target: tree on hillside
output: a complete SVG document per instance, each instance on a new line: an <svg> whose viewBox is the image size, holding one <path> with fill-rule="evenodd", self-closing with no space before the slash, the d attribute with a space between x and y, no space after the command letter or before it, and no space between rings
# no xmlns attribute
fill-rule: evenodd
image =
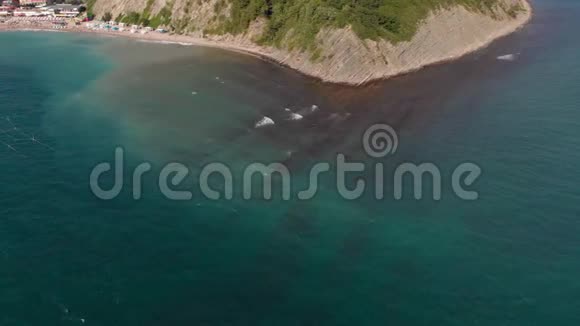
<svg viewBox="0 0 580 326"><path fill-rule="evenodd" d="M102 20L107 22L112 20L112 18L113 18L111 13L109 12L107 12L103 15Z"/></svg>

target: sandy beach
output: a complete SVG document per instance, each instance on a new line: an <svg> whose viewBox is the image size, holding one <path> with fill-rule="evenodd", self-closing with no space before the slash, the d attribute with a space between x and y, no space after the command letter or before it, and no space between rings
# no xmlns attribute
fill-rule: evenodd
<svg viewBox="0 0 580 326"><path fill-rule="evenodd" d="M487 46L494 41L518 30L527 24L532 16L532 7L527 1L523 1L525 10L519 18L497 30L491 31L484 38L468 44L457 47L447 53L439 53L423 58L414 57L403 64L396 62L392 64L388 71L377 71L376 67L368 67L366 74L357 73L349 76L335 76L328 72L328 66L333 67L334 63L330 62L326 65L319 63L307 63L308 59L305 53L289 52L271 47L264 47L233 37L221 37L214 39L168 33L160 33L153 31L144 34L140 33L131 33L127 30L123 31L117 31L90 28L87 22L77 26L71 19L66 25L56 28L52 21L33 18L13 17L0 20L0 31L40 31L85 33L115 37L123 37L154 42L211 47L233 51L250 55L288 67L308 76L316 78L324 82L359 86L377 80L386 79L415 71L430 65L452 61ZM403 52L408 51L413 48L413 42L409 42L410 46L404 46ZM362 70L359 64L354 69Z"/></svg>
<svg viewBox="0 0 580 326"><path fill-rule="evenodd" d="M150 32L146 34L115 31L105 30L96 30L87 27L85 22L81 25L76 25L70 22L62 28L54 28L52 21L34 20L33 19L27 20L23 19L19 20L13 19L7 19L4 23L0 23L0 32L16 31L34 31L63 32L84 33L114 37L122 37L141 40L145 40L162 43L203 46L219 48L248 54L261 57L267 57L267 54L261 53L259 47L253 48L249 48L226 44L226 43L212 40L193 37L192 36L167 33Z"/></svg>

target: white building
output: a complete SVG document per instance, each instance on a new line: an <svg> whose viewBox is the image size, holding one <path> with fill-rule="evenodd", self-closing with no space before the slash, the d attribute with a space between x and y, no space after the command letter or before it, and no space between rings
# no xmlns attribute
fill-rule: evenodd
<svg viewBox="0 0 580 326"><path fill-rule="evenodd" d="M79 15L81 10L81 6L62 4L56 4L58 5L54 5L47 7L49 8L55 12L55 16L62 17L75 17Z"/></svg>
<svg viewBox="0 0 580 326"><path fill-rule="evenodd" d="M23 6L45 6L47 3L47 1L45 0L20 0L20 5Z"/></svg>
<svg viewBox="0 0 580 326"><path fill-rule="evenodd" d="M7 16L12 15L12 9L8 6L4 6L0 5L0 16Z"/></svg>
<svg viewBox="0 0 580 326"><path fill-rule="evenodd" d="M16 9L14 12L14 16L19 17L39 17L48 15L45 12L32 9Z"/></svg>

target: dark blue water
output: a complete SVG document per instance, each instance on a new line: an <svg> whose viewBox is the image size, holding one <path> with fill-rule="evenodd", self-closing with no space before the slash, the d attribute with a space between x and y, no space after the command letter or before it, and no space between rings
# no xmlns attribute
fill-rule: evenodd
<svg viewBox="0 0 580 326"><path fill-rule="evenodd" d="M0 325L449 325L578 325L580 321L580 214L579 199L580 95L580 45L574 32L579 28L580 5L574 1L544 1L534 3L536 14L532 23L521 31L459 61L359 89L323 85L282 68L252 58L210 49L150 44L61 33L0 33L0 208ZM241 170L247 163L283 161L292 171L295 187L305 186L311 164L333 160L338 152L371 166L382 161L389 172L402 162L433 162L441 169L444 182L441 201L412 199L412 189L406 189L404 200L393 200L391 183L386 186L387 198L377 201L369 191L353 202L339 197L332 176L323 177L317 196L310 201L282 200L280 192L271 200L243 200L237 186L234 199L213 201L203 197L191 178L177 189L194 191L192 200L177 202L163 198L155 178L164 163L176 161L186 164L195 176L204 164L217 161L230 165L238 182ZM127 177L140 162L150 162L154 170L144 178L143 199L133 200L128 176L120 196L108 202L95 197L88 186L91 169L100 162L112 161L116 146L125 148ZM366 128L379 121L395 127L400 139L398 153L378 161L367 157L359 141ZM484 171L472 188L480 192L478 201L462 201L453 194L449 182L454 167L465 161L477 163ZM299 121L285 121L287 107L297 112L315 104L320 108ZM253 124L265 115L278 121L273 128L255 129ZM497 61L497 55L518 54L514 62ZM361 175L372 181L372 170Z"/></svg>

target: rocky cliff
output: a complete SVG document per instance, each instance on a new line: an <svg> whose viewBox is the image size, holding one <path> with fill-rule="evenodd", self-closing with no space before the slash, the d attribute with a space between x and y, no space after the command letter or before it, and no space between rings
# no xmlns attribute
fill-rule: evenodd
<svg viewBox="0 0 580 326"><path fill-rule="evenodd" d="M211 41L215 43L265 56L273 60L325 81L350 84L361 84L372 80L384 78L415 70L430 64L453 59L482 47L499 37L509 34L525 24L531 16L531 8L526 0L497 0L497 4L487 12L478 10L461 5L444 6L431 10L427 16L419 22L413 37L408 40L395 42L390 41L386 38L363 39L354 32L351 26L337 27L323 27L316 34L315 45L308 48L286 46L284 40L276 45L267 45L259 41L268 23L267 18L258 18L252 21L247 29L240 33L223 32L220 28L229 17L232 5L225 0L94 0L91 9L98 18L109 12L113 18L121 19L137 13L146 18L146 22L165 27L176 33Z"/></svg>

